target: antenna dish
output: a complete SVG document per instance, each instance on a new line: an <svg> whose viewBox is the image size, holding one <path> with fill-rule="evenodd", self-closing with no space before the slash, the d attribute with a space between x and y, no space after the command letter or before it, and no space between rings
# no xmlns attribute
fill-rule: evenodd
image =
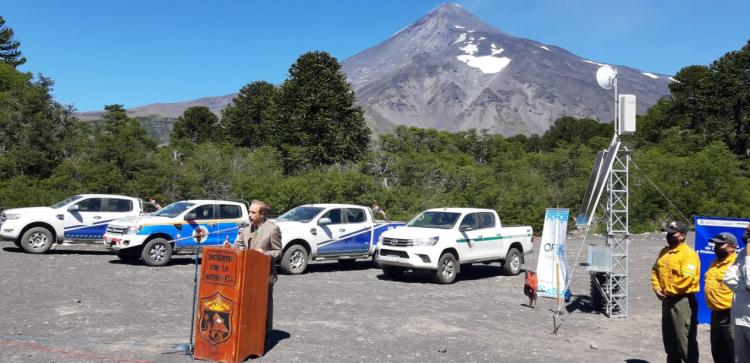
<svg viewBox="0 0 750 363"><path fill-rule="evenodd" d="M617 76L617 71L609 66L602 66L597 70L596 75L597 82L599 86L605 89L610 89L614 86L615 79Z"/></svg>

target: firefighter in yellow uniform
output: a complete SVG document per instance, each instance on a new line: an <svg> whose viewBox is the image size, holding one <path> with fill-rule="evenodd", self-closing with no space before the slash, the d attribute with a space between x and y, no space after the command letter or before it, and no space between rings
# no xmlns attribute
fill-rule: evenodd
<svg viewBox="0 0 750 363"><path fill-rule="evenodd" d="M705 273L705 284L704 289L707 305L711 310L710 331L711 353L715 363L734 363L734 329L731 322L731 311L733 296L733 291L724 284L723 280L727 268L733 264L737 257L736 251L737 239L732 233L723 232L709 239L714 246L715 259Z"/></svg>
<svg viewBox="0 0 750 363"><path fill-rule="evenodd" d="M673 221L665 227L668 246L662 249L652 269L651 282L655 293L662 303L662 336L668 363L675 362L698 362L697 324L697 303L695 295L699 290L700 261L697 253L684 242L688 231L684 224L678 221Z"/></svg>

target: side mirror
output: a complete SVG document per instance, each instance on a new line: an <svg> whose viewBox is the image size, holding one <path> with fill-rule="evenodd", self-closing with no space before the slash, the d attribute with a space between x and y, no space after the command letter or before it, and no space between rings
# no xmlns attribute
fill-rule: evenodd
<svg viewBox="0 0 750 363"><path fill-rule="evenodd" d="M318 225L327 225L332 223L331 219L327 217L323 217L318 220Z"/></svg>
<svg viewBox="0 0 750 363"><path fill-rule="evenodd" d="M80 209L79 205L76 204L71 206L66 209L70 212L78 212Z"/></svg>
<svg viewBox="0 0 750 363"><path fill-rule="evenodd" d="M186 214L184 219L188 221L193 220L195 220L197 218L197 214L192 212Z"/></svg>

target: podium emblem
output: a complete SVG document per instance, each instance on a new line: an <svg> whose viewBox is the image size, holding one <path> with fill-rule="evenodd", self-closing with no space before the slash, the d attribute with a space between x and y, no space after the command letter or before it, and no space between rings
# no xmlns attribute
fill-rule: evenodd
<svg viewBox="0 0 750 363"><path fill-rule="evenodd" d="M200 306L200 334L203 339L214 345L218 344L227 340L232 334L232 326L231 321L233 310L233 302L217 292L211 296L201 299Z"/></svg>

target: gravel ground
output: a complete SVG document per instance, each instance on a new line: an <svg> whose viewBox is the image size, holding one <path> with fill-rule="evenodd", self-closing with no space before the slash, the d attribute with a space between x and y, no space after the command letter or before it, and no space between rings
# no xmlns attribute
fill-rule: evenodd
<svg viewBox="0 0 750 363"><path fill-rule="evenodd" d="M409 273L399 280L388 280L366 260L342 270L335 262L312 263L307 274L292 276L280 275L275 290L274 347L258 361L303 362L505 361L618 362L665 361L660 332L660 304L650 291L650 268L664 243L662 233L632 236L630 248L630 286L629 317L609 319L583 303L589 294L589 275L582 266L575 269L571 290L579 300L572 300L557 335L553 334L553 299L540 298L536 310L524 306L523 276L501 276L500 264L478 265L466 272L453 285L436 285L425 274ZM28 255L5 241L0 252L0 304L5 310L0 316L0 362L81 362L98 361L131 362L189 362L191 358L172 348L189 340L193 271L192 256L180 256L166 267L156 268L126 264L97 245L59 247L45 255ZM711 361L708 325L699 326L700 361ZM583 238L575 237L568 240L569 262L573 265ZM526 267L536 269L537 252L527 256ZM602 236L589 236L588 242L602 242Z"/></svg>

